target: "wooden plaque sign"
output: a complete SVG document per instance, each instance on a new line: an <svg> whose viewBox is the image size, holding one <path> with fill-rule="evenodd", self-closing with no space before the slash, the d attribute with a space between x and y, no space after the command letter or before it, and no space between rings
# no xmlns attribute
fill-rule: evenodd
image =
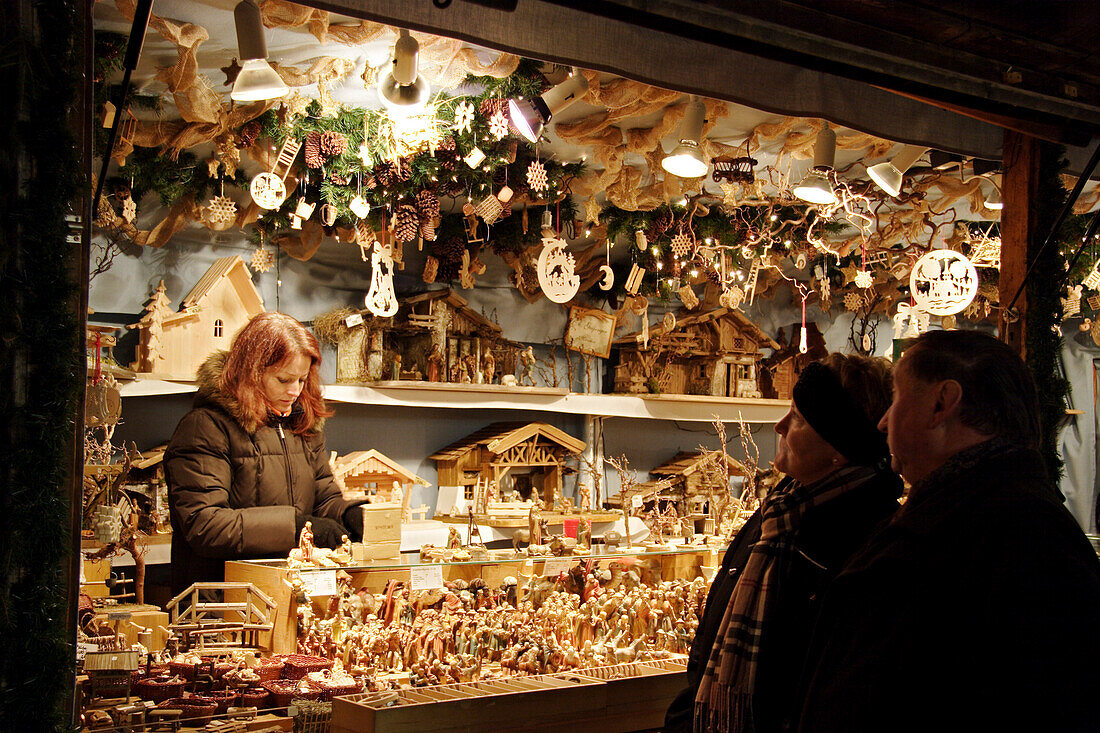
<svg viewBox="0 0 1100 733"><path fill-rule="evenodd" d="M608 358L616 324L615 316L596 309L573 306L570 310L565 339L566 347L575 351L603 358Z"/></svg>

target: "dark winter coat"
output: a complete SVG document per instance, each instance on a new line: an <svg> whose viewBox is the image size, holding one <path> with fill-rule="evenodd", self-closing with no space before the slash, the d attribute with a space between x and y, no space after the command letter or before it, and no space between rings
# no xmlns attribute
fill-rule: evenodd
<svg viewBox="0 0 1100 733"><path fill-rule="evenodd" d="M898 515L853 558L826 592L808 658L800 731L866 731L1100 731L1100 632L1100 562L1074 519L1055 497L1038 452L1023 449L993 450L981 445L954 458L919 484Z"/></svg>
<svg viewBox="0 0 1100 733"><path fill-rule="evenodd" d="M897 510L901 484L896 475L885 474L817 508L806 516L795 536L795 542L800 552L790 564L776 568L777 597L761 642L756 691L753 703L758 733L783 730L798 711L798 681L822 591L849 558L866 540L874 528ZM690 651L687 670L689 685L674 701L666 715L665 731L691 731L695 693L714 645L720 624L731 595L752 548L761 536L761 515L758 509L731 542L708 594L706 607Z"/></svg>
<svg viewBox="0 0 1100 733"><path fill-rule="evenodd" d="M226 355L225 351L212 355L198 370L198 392L192 409L180 422L168 446L164 460L173 533L172 552L172 585L176 594L195 581L221 581L226 559L285 556L296 543L296 514L322 516L341 521L344 510L353 503L345 500L333 477L320 422L306 437L295 434L278 419L247 431L237 400L217 387Z"/></svg>

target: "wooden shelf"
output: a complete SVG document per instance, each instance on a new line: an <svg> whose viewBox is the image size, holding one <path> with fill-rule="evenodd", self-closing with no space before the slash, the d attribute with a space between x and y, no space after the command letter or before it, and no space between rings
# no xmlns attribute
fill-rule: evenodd
<svg viewBox="0 0 1100 733"><path fill-rule="evenodd" d="M331 401L357 404L449 409L473 408L536 411L608 417L709 422L717 416L726 422L736 422L739 417L748 423L776 423L789 410L790 400L729 398L687 395L659 395L579 394L556 388L413 382L381 382L369 385L331 384L324 387L325 397ZM142 377L120 386L122 397L151 396L194 392L194 382Z"/></svg>

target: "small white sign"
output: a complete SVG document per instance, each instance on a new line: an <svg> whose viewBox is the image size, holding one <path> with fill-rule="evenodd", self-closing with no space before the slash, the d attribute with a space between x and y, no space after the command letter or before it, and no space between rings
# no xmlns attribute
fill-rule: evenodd
<svg viewBox="0 0 1100 733"><path fill-rule="evenodd" d="M83 661L85 658L87 653L90 652L98 651L98 644L86 642L77 642L76 657L77 661Z"/></svg>
<svg viewBox="0 0 1100 733"><path fill-rule="evenodd" d="M360 325L364 322L363 316L358 313L350 315L345 318L345 324L347 328L351 328Z"/></svg>
<svg viewBox="0 0 1100 733"><path fill-rule="evenodd" d="M327 570L325 571L314 571L302 572L301 576L305 586L305 591L308 596L330 596L335 594L337 587L335 570Z"/></svg>
<svg viewBox="0 0 1100 733"><path fill-rule="evenodd" d="M574 561L571 557L557 557L547 559L544 564L543 571L543 575L549 577L556 577L564 572L568 572Z"/></svg>
<svg viewBox="0 0 1100 733"><path fill-rule="evenodd" d="M637 509L643 507L643 497L639 494L634 494L631 498L631 507Z"/></svg>
<svg viewBox="0 0 1100 733"><path fill-rule="evenodd" d="M410 568L411 590L425 590L443 588L442 565L438 564L429 564Z"/></svg>

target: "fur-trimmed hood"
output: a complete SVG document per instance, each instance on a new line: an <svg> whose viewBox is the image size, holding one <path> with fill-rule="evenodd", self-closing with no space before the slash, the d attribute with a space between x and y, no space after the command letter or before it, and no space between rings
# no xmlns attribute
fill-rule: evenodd
<svg viewBox="0 0 1100 733"><path fill-rule="evenodd" d="M249 434L255 433L263 423L248 419L244 413L237 398L220 387L220 380L228 355L228 351L220 350L210 354L197 370L197 392L193 405L194 407L215 406L230 416ZM323 428L325 420L321 418L310 427L311 432L320 432ZM299 410L296 403L291 414Z"/></svg>

